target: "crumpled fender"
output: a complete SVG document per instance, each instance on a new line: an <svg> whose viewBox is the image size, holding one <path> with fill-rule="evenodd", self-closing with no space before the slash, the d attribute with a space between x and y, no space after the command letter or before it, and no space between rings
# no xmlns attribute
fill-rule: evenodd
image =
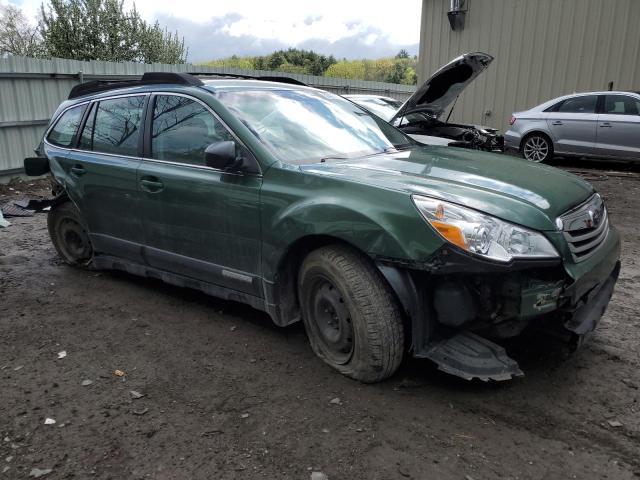
<svg viewBox="0 0 640 480"><path fill-rule="evenodd" d="M429 235L428 228L424 222L411 207L403 217L393 218L394 214L383 209L369 209L364 198L355 202L353 198L343 199L336 196L327 196L302 199L280 210L263 229L263 249L264 278L272 279L276 268L292 246L306 238L319 237L330 237L349 244L372 257L380 256L405 259L424 258L428 255L430 249L438 246L430 247L429 237L440 243L436 237ZM423 242L417 242L418 231L423 231ZM418 252L412 251L410 247L419 247ZM415 222L413 232L410 225ZM415 220L408 214L414 214Z"/></svg>

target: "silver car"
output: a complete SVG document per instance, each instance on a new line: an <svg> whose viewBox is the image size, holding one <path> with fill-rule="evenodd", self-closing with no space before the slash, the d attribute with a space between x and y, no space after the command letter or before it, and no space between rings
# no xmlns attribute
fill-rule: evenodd
<svg viewBox="0 0 640 480"><path fill-rule="evenodd" d="M640 161L640 92L604 91L568 95L551 100L526 111L514 113L510 121L511 128L505 133L505 148L519 150L526 159L537 162L545 162L555 155L603 158Z"/></svg>

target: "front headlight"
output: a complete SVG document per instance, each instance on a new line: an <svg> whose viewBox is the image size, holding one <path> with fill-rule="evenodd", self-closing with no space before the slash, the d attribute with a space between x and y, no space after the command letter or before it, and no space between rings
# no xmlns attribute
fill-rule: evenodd
<svg viewBox="0 0 640 480"><path fill-rule="evenodd" d="M530 259L545 258L558 258L559 254L553 246L541 233L518 226L468 208L436 199L420 196L412 196L414 203L422 215L439 234L448 241L469 252L490 259L505 262L515 258L526 258Z"/></svg>

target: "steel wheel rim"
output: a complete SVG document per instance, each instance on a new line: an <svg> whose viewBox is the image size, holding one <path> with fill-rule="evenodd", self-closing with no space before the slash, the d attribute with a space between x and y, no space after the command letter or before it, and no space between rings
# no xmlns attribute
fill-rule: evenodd
<svg viewBox="0 0 640 480"><path fill-rule="evenodd" d="M527 160L532 161L537 163L541 162L545 160L549 154L549 146L547 141L542 137L538 136L534 136L529 138L526 142L524 148L524 155Z"/></svg>
<svg viewBox="0 0 640 480"><path fill-rule="evenodd" d="M351 359L354 349L354 335L351 314L342 293L330 280L323 276L316 279L311 290L310 305L310 319L323 352L326 357L337 364L345 364Z"/></svg>
<svg viewBox="0 0 640 480"><path fill-rule="evenodd" d="M72 218L63 218L58 225L58 234L60 249L67 260L73 263L86 263L91 259L93 252L90 240L86 232L82 226Z"/></svg>

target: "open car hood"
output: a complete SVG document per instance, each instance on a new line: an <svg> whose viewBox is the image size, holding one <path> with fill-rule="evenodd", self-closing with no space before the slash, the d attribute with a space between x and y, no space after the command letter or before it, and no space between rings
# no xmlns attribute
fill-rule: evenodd
<svg viewBox="0 0 640 480"><path fill-rule="evenodd" d="M485 70L494 59L491 55L480 52L475 52L461 55L442 67L427 80L418 89L400 108L392 119L391 124L396 119L413 112L426 112L438 118L445 110L475 78Z"/></svg>

